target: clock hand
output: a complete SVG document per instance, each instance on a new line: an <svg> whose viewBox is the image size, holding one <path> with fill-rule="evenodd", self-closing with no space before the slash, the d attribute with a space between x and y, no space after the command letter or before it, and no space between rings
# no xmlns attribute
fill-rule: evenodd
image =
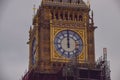
<svg viewBox="0 0 120 80"><path fill-rule="evenodd" d="M67 31L67 48L70 48L70 44L69 35L68 29Z"/></svg>

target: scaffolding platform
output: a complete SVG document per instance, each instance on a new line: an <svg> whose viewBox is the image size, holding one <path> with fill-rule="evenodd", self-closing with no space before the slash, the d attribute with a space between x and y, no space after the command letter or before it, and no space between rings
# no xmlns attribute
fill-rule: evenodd
<svg viewBox="0 0 120 80"><path fill-rule="evenodd" d="M68 66L64 66L58 73L44 73L36 72L33 70L29 72L29 70L24 77L23 76L22 80L111 80L105 77L107 76L104 74L106 74L104 66L103 68L96 66L96 68L92 68L86 67L87 68L83 67L85 68L81 67L77 67L70 65L66 65Z"/></svg>

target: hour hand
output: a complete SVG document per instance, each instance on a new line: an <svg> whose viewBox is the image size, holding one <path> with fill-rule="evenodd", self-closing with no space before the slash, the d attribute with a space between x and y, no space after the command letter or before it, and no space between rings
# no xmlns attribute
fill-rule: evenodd
<svg viewBox="0 0 120 80"><path fill-rule="evenodd" d="M69 37L67 40L67 47L70 48L70 46Z"/></svg>

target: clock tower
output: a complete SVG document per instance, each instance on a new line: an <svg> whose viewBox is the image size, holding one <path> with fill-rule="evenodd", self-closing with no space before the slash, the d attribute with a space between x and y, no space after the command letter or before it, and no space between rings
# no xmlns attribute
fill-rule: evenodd
<svg viewBox="0 0 120 80"><path fill-rule="evenodd" d="M68 78L64 79L64 73L67 78L69 73L71 76L70 80L73 80L73 77L77 80L75 77L77 75L76 73L81 76L82 75L86 77L82 78L79 80L92 80L92 79L92 77L87 74L92 74L92 76L97 75L98 76L99 75L97 78L104 78L100 76L101 73L102 75L102 71L94 71L96 66L95 59L95 51L94 36L94 32L96 28L94 25L93 15L93 11L91 11L89 3L89 0L87 4L82 0L42 0L41 4L35 15L33 19L33 24L30 28L29 33L29 42L28 40L29 48L29 68L28 72L24 78L23 80L40 80L38 79L45 80L64 80ZM87 70L83 70L83 68L86 68L87 66ZM79 73L80 72L75 72L75 70L78 71L83 71ZM92 69L89 72L88 69ZM100 80L104 80L106 79L98 79ZM98 80L96 77L94 79ZM100 67L99 70L101 70ZM32 77L29 76L32 75ZM91 79L89 79L87 78L91 78Z"/></svg>
<svg viewBox="0 0 120 80"><path fill-rule="evenodd" d="M30 29L29 34L30 32L29 47L30 52L29 63L29 69L35 68L38 71L48 73L59 71L66 63L71 61L73 58L77 58L77 62L81 64L87 64L85 63L94 64L95 62L94 43L94 31L96 27L94 27L93 19L93 15L89 16L90 8L83 0L72 0L64 1L66 0L61 1L53 0L54 1L48 0L43 0L33 20L33 25Z"/></svg>

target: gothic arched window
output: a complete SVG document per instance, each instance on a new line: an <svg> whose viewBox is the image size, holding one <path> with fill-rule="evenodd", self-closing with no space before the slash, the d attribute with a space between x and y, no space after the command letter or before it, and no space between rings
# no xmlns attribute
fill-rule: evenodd
<svg viewBox="0 0 120 80"><path fill-rule="evenodd" d="M61 2L62 2L62 0L58 0Z"/></svg>
<svg viewBox="0 0 120 80"><path fill-rule="evenodd" d="M61 19L63 19L63 13L60 14Z"/></svg>
<svg viewBox="0 0 120 80"><path fill-rule="evenodd" d="M78 0L75 2L79 4L80 2L80 0Z"/></svg>
<svg viewBox="0 0 120 80"><path fill-rule="evenodd" d="M73 0L68 0L69 3L73 2L71 1Z"/></svg>
<svg viewBox="0 0 120 80"><path fill-rule="evenodd" d="M83 18L80 14L79 16L79 20L82 21Z"/></svg>
<svg viewBox="0 0 120 80"><path fill-rule="evenodd" d="M74 19L72 18L72 14L70 14L70 20Z"/></svg>
<svg viewBox="0 0 120 80"><path fill-rule="evenodd" d="M55 14L56 19L58 19L58 13Z"/></svg>
<svg viewBox="0 0 120 80"><path fill-rule="evenodd" d="M77 20L77 15L75 15L75 20Z"/></svg>
<svg viewBox="0 0 120 80"><path fill-rule="evenodd" d="M66 20L68 20L68 14L66 12L65 15Z"/></svg>

